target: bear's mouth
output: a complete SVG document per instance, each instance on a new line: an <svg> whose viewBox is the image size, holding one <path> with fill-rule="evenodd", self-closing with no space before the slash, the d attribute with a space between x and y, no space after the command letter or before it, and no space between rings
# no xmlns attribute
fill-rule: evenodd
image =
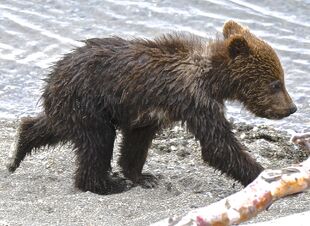
<svg viewBox="0 0 310 226"><path fill-rule="evenodd" d="M269 109L265 111L259 116L261 117L274 120L279 120L289 116L294 113L289 109Z"/></svg>

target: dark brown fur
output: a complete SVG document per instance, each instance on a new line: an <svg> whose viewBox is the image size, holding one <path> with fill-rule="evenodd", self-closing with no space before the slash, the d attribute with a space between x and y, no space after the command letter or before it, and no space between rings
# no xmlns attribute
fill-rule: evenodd
<svg viewBox="0 0 310 226"><path fill-rule="evenodd" d="M178 34L165 35L153 41L140 39L126 40L117 37L85 40L85 45L68 54L56 64L53 71L46 80L46 86L42 96L44 105L44 113L36 118L22 119L15 157L9 165L9 170L13 172L24 158L26 154L30 154L33 149L46 145L53 145L59 142L72 142L76 152L78 166L75 177L75 184L80 190L104 194L122 191L122 183L110 176L112 155L116 129L121 129L123 136L119 163L125 176L136 183L143 181L142 169L146 159L148 149L156 133L162 128L176 121L186 123L188 129L200 141L203 159L217 169L247 186L264 168L248 155L244 146L240 144L232 132L230 123L225 118L224 100L238 100L257 116L278 119L285 117L297 110L284 86L283 70L276 54L270 46L233 21L225 23L223 33L224 39L206 42L197 37Z"/></svg>

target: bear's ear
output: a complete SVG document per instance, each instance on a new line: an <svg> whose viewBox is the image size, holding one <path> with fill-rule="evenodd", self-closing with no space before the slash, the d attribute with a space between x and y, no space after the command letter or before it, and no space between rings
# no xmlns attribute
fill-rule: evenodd
<svg viewBox="0 0 310 226"><path fill-rule="evenodd" d="M224 38L226 39L233 35L240 34L242 34L246 29L236 22L232 20L227 21L224 25L223 30L223 32Z"/></svg>
<svg viewBox="0 0 310 226"><path fill-rule="evenodd" d="M248 55L250 51L250 47L249 47L248 43L244 37L240 35L236 35L232 37L228 45L228 50L229 54L232 59L240 55L246 56Z"/></svg>

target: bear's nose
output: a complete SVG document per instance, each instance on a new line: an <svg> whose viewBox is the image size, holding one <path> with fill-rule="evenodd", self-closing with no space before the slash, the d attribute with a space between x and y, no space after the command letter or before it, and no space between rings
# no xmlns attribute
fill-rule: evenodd
<svg viewBox="0 0 310 226"><path fill-rule="evenodd" d="M291 114L295 113L297 110L297 108L295 104L293 104L293 106L289 109L290 113Z"/></svg>

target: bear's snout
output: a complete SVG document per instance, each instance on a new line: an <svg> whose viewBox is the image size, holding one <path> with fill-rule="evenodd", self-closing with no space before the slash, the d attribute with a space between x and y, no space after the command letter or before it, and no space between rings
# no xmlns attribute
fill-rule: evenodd
<svg viewBox="0 0 310 226"><path fill-rule="evenodd" d="M292 114L296 112L297 110L297 106L293 103L291 108L289 110L290 114Z"/></svg>
<svg viewBox="0 0 310 226"><path fill-rule="evenodd" d="M272 103L270 111L272 115L275 115L275 118L280 119L288 116L296 112L297 110L297 108L289 94L287 92L285 88L284 89L284 90L273 95L271 99L272 99Z"/></svg>
<svg viewBox="0 0 310 226"><path fill-rule="evenodd" d="M265 111L265 116L263 117L270 119L281 119L289 116L297 111L297 109L296 105L292 102L289 107L285 108L281 107L280 109L279 106L274 106L271 108Z"/></svg>
<svg viewBox="0 0 310 226"><path fill-rule="evenodd" d="M279 117L282 118L287 117L296 112L297 110L297 108L295 104L293 102L290 107L284 110L285 113L284 113L283 117Z"/></svg>

